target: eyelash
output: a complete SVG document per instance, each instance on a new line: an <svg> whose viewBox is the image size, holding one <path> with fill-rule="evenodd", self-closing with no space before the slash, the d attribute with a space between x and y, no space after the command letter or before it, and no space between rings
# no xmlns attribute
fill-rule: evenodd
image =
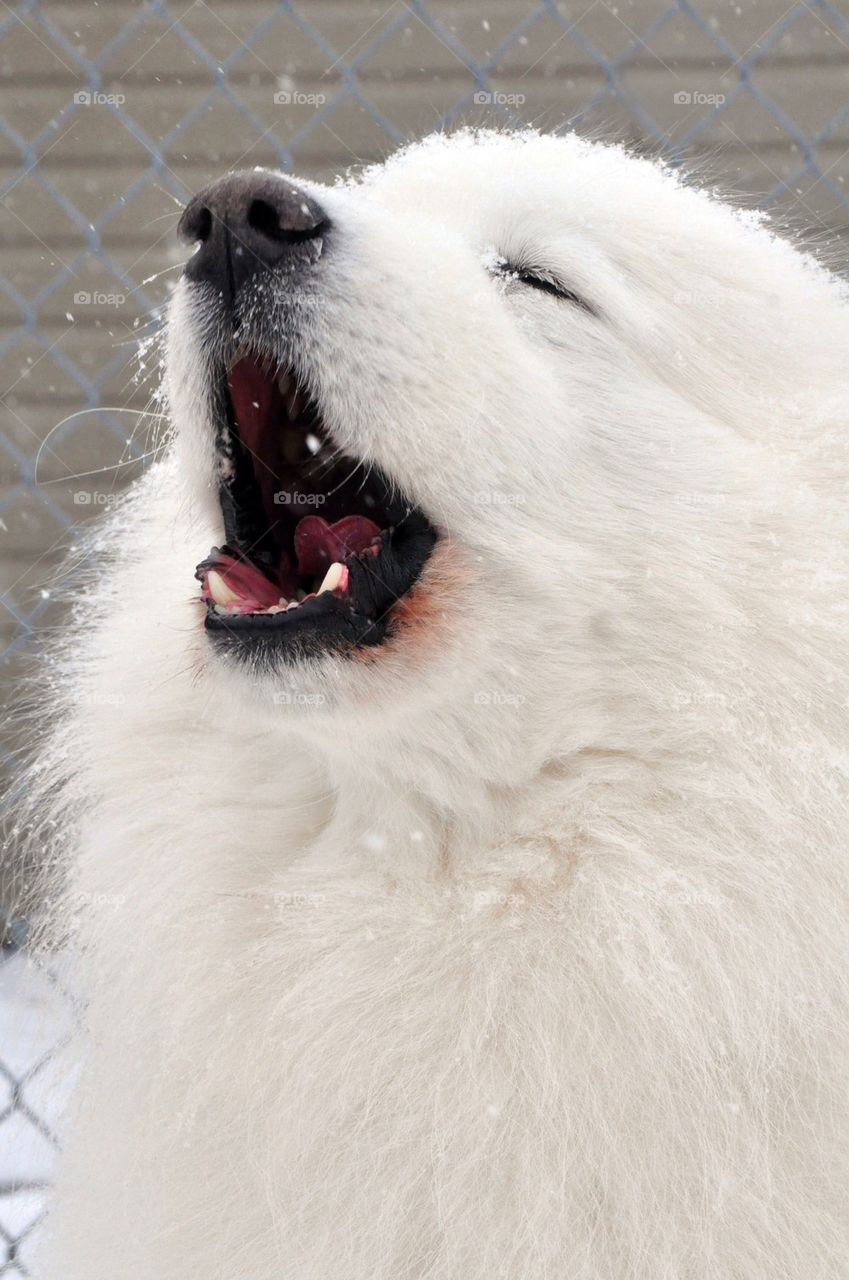
<svg viewBox="0 0 849 1280"><path fill-rule="evenodd" d="M570 289L556 282L549 277L538 274L526 268L516 267L506 261L499 265L502 272L533 288L553 295L578 307L592 315L598 315L593 306L579 295Z"/></svg>

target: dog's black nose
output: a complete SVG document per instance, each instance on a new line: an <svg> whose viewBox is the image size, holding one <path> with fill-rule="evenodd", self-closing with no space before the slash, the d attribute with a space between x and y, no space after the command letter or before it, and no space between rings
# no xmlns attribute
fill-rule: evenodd
<svg viewBox="0 0 849 1280"><path fill-rule="evenodd" d="M219 290L225 302L231 303L239 287L256 273L281 263L289 257L294 262L305 255L305 246L323 236L330 222L321 206L294 183L273 172L246 170L229 174L207 187L193 198L184 210L177 233L185 243L196 243L200 246L185 266L185 274L191 280L208 282Z"/></svg>

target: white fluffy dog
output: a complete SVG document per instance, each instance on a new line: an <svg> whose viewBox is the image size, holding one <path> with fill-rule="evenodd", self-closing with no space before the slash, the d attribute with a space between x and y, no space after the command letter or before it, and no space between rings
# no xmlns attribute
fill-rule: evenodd
<svg viewBox="0 0 849 1280"><path fill-rule="evenodd" d="M66 907L74 905L87 1008L84 1076L68 1137L42 1269L48 1280L830 1280L847 1276L849 691L847 539L849 304L836 278L761 225L647 160L573 138L468 133L418 144L352 182L326 188L261 170L230 175L197 196L182 219L185 239L199 242L170 308L166 385L174 439L99 538L100 564L68 640L67 710L43 769L63 793L50 819L68 835Z"/></svg>

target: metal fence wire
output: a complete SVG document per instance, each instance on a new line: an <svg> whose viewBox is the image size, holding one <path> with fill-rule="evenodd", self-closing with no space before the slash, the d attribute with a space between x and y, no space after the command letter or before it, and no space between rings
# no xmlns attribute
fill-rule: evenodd
<svg viewBox="0 0 849 1280"><path fill-rule="evenodd" d="M821 240L840 236L846 217L849 140L849 19L824 0L786 5L783 0L615 0L543 1L392 0L391 4L318 0L288 3L98 0L26 0L2 7L0 69L5 95L0 170L6 255L0 285L2 424L0 443L0 647L10 685L22 661L63 618L50 581L78 523L107 505L144 463L151 370L134 377L142 337L155 326L180 263L172 237L180 205L204 182L229 168L264 163L322 179L356 162L378 159L407 138L462 123L588 130L646 145L673 163L705 158L741 197L791 212ZM49 1048L67 1032L67 1000L46 975L25 965L20 921L7 930L0 975L0 1275L23 1276L56 1145ZM8 781L6 807L13 807L19 777L19 746L11 730L0 747ZM15 910L13 848L0 879L0 907Z"/></svg>

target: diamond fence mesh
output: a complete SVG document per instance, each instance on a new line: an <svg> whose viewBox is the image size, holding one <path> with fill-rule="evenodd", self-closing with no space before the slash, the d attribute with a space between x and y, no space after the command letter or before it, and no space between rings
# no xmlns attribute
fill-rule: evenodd
<svg viewBox="0 0 849 1280"><path fill-rule="evenodd" d="M0 288L2 423L0 441L0 641L8 690L19 680L24 662L63 621L54 575L79 523L103 510L146 463L157 415L146 414L156 374L137 358L142 339L154 329L182 262L173 237L181 203L204 182L231 167L266 164L324 179L351 165L379 159L403 140L462 123L577 129L647 147L672 162L694 163L743 200L779 209L819 242L837 241L845 228L849 167L849 20L837 5L821 0L787 5L781 0L581 0L577 3L445 0L393 0L391 4L317 0L306 3L169 3L25 1L2 7L0 61L4 90L0 168L5 253ZM71 1003L50 973L27 965L23 951L26 874L10 838L0 877L0 903L8 919L0 978L0 1275L29 1275L27 1260L56 1146L54 1117L66 1085L49 1051L68 1031ZM8 783L4 807L13 810L20 779L20 742L10 727L0 747Z"/></svg>

